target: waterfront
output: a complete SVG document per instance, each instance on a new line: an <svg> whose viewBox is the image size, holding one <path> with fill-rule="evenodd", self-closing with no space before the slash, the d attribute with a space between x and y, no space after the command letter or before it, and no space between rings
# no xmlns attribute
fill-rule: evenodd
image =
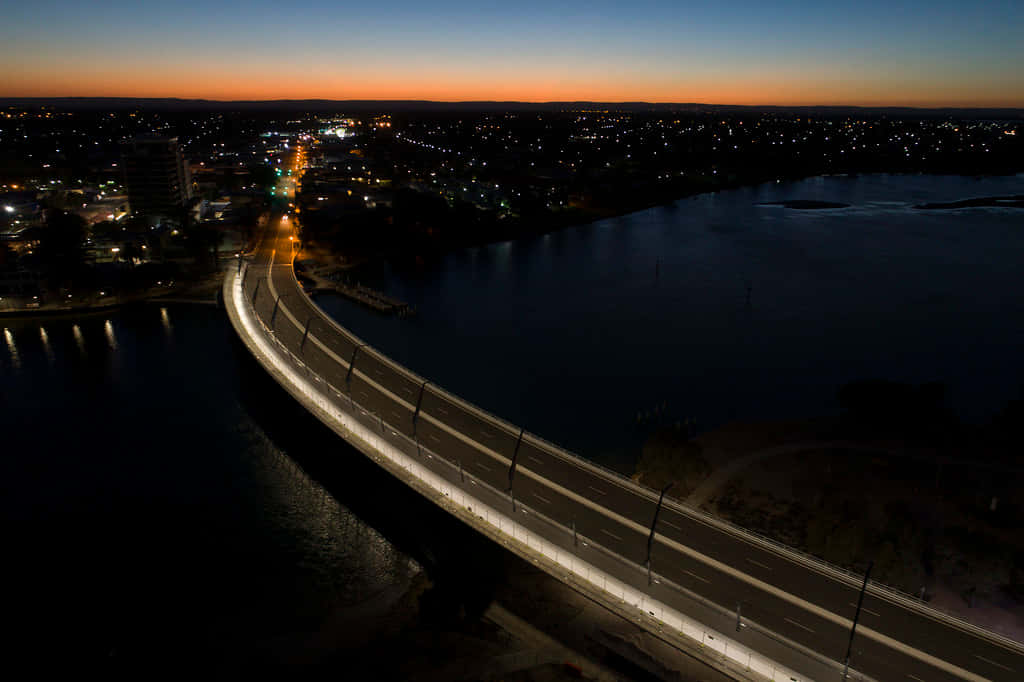
<svg viewBox="0 0 1024 682"><path fill-rule="evenodd" d="M318 296L319 304L357 334L423 376L528 429L603 464L631 474L640 446L654 424L695 419L702 430L734 420L784 418L836 413L838 387L852 380L878 378L909 382L944 381L953 409L966 420L984 421L1018 394L1024 380L1024 296L1018 284L1019 255L1024 247L1019 209L987 208L921 211L917 203L1020 193L1022 176L994 177L871 175L856 177L821 177L692 197L664 206L528 239L460 250L417 270L383 265L360 274L362 281L412 304L419 314L407 319L385 318L334 295ZM798 199L850 204L842 209L797 210L761 203Z"/></svg>

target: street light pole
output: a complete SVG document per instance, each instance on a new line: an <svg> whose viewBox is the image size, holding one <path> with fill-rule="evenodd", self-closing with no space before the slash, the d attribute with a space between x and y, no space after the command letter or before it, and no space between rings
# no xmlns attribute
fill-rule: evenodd
<svg viewBox="0 0 1024 682"><path fill-rule="evenodd" d="M513 453L508 474L509 482L509 491L512 492L513 479L517 461L518 452L522 441L524 430L522 427L513 452Z"/></svg>
<svg viewBox="0 0 1024 682"><path fill-rule="evenodd" d="M426 380L421 384L412 420L414 439L418 437L417 431L418 419L425 387L430 382Z"/></svg>
<svg viewBox="0 0 1024 682"><path fill-rule="evenodd" d="M360 349L367 344L363 343L355 346L351 355L345 380L351 403L351 389L350 380L357 354Z"/></svg>
<svg viewBox="0 0 1024 682"><path fill-rule="evenodd" d="M300 354L303 352L305 343L309 333L311 323L313 320L312 314L308 319L305 327L302 339L300 343Z"/></svg>
<svg viewBox="0 0 1024 682"><path fill-rule="evenodd" d="M647 542L647 553L645 565L646 565L648 574L648 584L652 584L651 563L651 556L657 521L665 494L675 483L671 482L664 486L661 490L651 525L649 536Z"/></svg>
<svg viewBox="0 0 1024 682"><path fill-rule="evenodd" d="M281 298L283 294L279 294L276 299L271 318L270 323L271 330L275 330L275 324L276 316L278 311Z"/></svg>
<svg viewBox="0 0 1024 682"><path fill-rule="evenodd" d="M847 679L855 632L862 607L864 597L873 565L873 560L870 560L864 578L861 590L859 596L855 616L852 623L846 656L844 664L843 677L844 682Z"/></svg>

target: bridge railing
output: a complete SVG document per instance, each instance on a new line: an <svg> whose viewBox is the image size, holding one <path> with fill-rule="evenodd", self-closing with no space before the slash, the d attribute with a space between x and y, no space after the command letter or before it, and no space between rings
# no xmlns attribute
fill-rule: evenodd
<svg viewBox="0 0 1024 682"><path fill-rule="evenodd" d="M802 563L814 566L820 571L842 580L855 589L859 589L863 578L862 574L781 542L775 539L716 516L670 496L665 498L664 505L757 544ZM991 639L996 639L1013 648L1021 649L1020 643L969 622L954 614L923 601L920 597L876 580L870 580L868 590L909 607L926 611L955 624L961 628ZM523 430L523 438L540 446L547 451L574 463L582 468L600 472L620 485L631 489L655 502L659 499L659 492L619 472L574 453L535 434ZM327 323L344 335L352 342L362 346L363 352L372 354L415 383L424 383L423 378L365 342L325 313L310 298L309 302ZM479 406L472 403L430 382L427 389L453 404L478 415L513 435L519 435L519 427ZM291 276L295 278L294 269L290 269ZM302 291L296 278L295 285Z"/></svg>

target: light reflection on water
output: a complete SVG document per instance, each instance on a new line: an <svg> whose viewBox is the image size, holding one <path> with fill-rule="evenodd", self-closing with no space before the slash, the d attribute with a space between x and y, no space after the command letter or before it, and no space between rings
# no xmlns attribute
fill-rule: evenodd
<svg viewBox="0 0 1024 682"><path fill-rule="evenodd" d="M42 326L39 327L40 336L47 359L51 367L55 364L55 357L49 341L49 338L45 328Z"/></svg>
<svg viewBox="0 0 1024 682"><path fill-rule="evenodd" d="M6 328L4 330L4 335L12 367L16 370L21 370L21 362L17 347L15 343L14 336L10 329Z"/></svg>
<svg viewBox="0 0 1024 682"><path fill-rule="evenodd" d="M85 345L81 330L78 324L74 324L72 327L72 331L80 356L84 358L87 354L86 353Z"/></svg>
<svg viewBox="0 0 1024 682"><path fill-rule="evenodd" d="M109 346L112 351L118 351L118 346L112 322L109 319L104 322L104 331Z"/></svg>
<svg viewBox="0 0 1024 682"><path fill-rule="evenodd" d="M168 310L150 306L101 318L13 321L4 328L0 352L4 404L1 410L0 527L16 522L22 537L39 538L40 547L17 544L4 548L25 557L27 589L61 604L80 604L75 613L97 613L96 636L117 638L125 623L180 615L190 631L200 622L199 631L276 633L313 628L336 611L404 586L421 568L383 535L344 505L282 450L242 400L238 365L224 313L206 308L176 307L172 326ZM57 568L67 551L90 554L89 577L55 581L40 577ZM147 556L155 557L138 585L126 583L124 566L135 566ZM166 598L168 585L176 596L161 608L136 610L140 603ZM131 358L132 372L117 372L113 358ZM56 606L25 603L25 614Z"/></svg>

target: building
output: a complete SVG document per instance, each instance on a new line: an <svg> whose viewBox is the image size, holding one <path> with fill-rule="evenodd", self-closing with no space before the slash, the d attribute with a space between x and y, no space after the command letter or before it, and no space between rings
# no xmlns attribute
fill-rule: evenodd
<svg viewBox="0 0 1024 682"><path fill-rule="evenodd" d="M153 136L140 136L122 145L122 159L130 206L133 212L151 219L166 218L176 218L180 213L180 209L187 204L192 194L190 172L176 138Z"/></svg>

